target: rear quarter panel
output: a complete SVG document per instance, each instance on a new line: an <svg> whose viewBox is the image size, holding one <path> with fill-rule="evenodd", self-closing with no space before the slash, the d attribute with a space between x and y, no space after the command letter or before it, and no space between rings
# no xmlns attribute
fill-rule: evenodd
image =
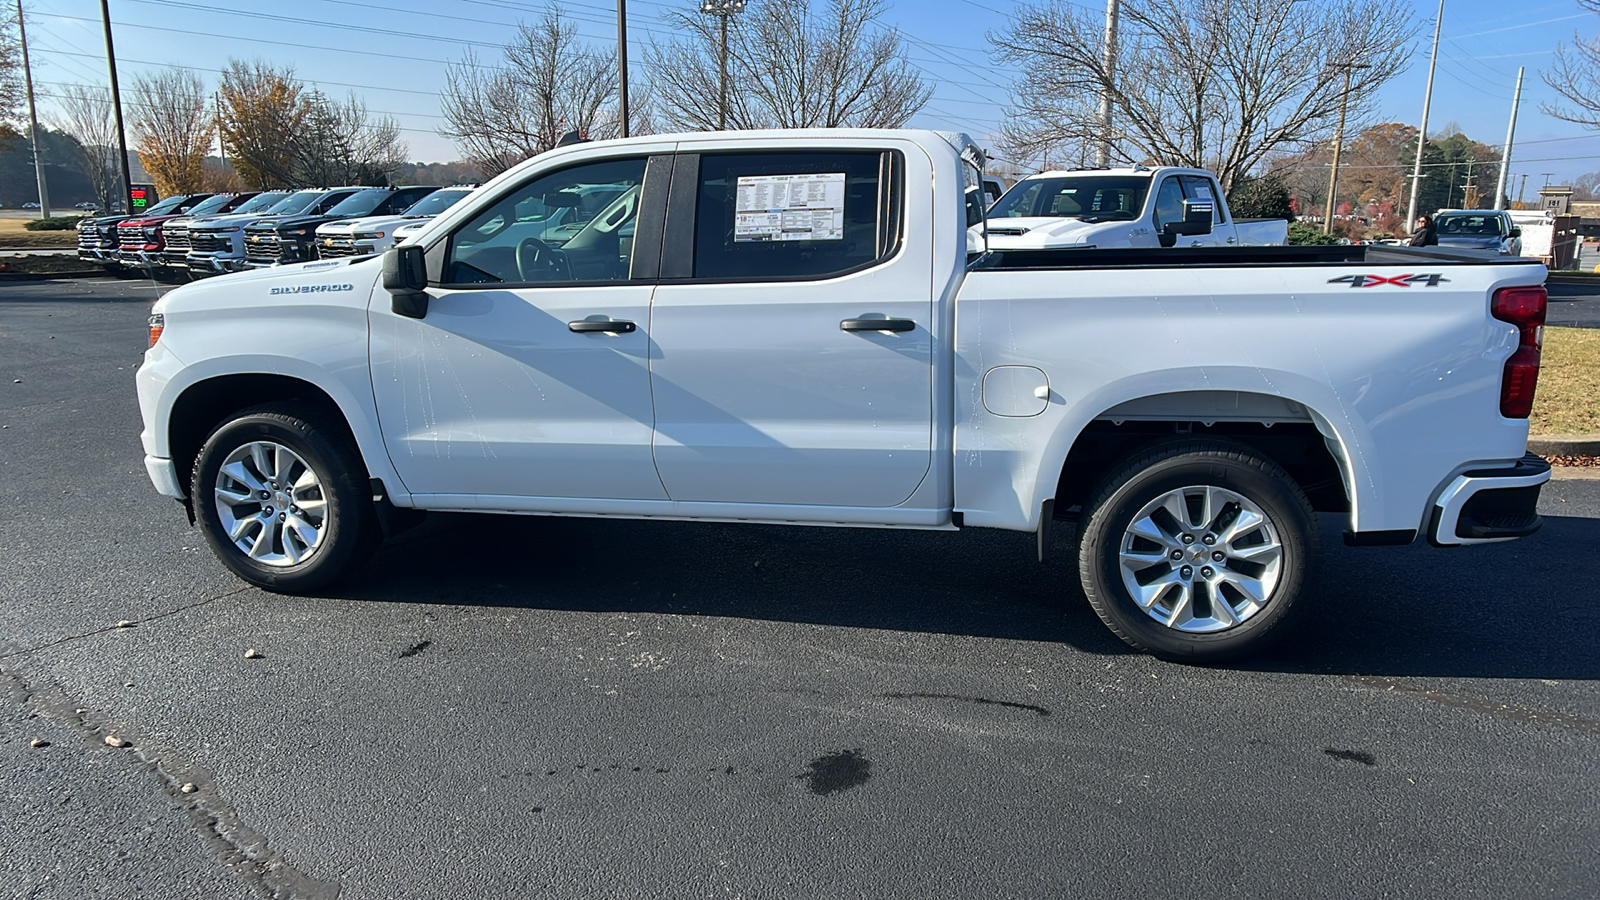
<svg viewBox="0 0 1600 900"><path fill-rule="evenodd" d="M1516 347L1516 329L1489 316L1489 296L1497 287L1543 283L1541 266L1461 266L1421 260L1414 265L1341 264L1256 267L974 271L962 285L957 302L955 499L968 524L1025 530L1037 528L1041 502L1051 496L1071 445L1087 423L1129 399L1188 391L1239 391L1285 398L1305 406L1322 432L1336 443L1352 496L1352 528L1360 530L1418 529L1432 496L1447 477L1474 463L1518 459L1526 450L1527 421L1501 418L1498 407L1502 365ZM1036 366L1049 377L1050 397L1044 413L1023 419L993 415L982 403L982 376L1002 364ZM1448 279L1434 287L1386 285L1357 288L1335 279L1351 275L1396 275L1438 271Z"/></svg>

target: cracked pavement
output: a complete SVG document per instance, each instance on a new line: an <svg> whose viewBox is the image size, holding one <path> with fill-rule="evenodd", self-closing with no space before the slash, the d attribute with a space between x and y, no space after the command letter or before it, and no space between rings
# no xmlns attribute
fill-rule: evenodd
<svg viewBox="0 0 1600 900"><path fill-rule="evenodd" d="M133 382L151 284L104 281L0 285L0 823L0 898L784 897L1297 896L1581 897L1600 882L1600 651L1590 577L1600 559L1600 481L1557 481L1545 490L1546 530L1525 542L1467 550L1344 548L1330 529L1317 606L1299 635L1267 657L1227 670L1174 666L1125 651L1089 612L1064 561L1035 564L1031 536L979 531L951 534L441 515L385 548L359 578L315 598L283 597L245 588L215 563L177 505L156 495L143 474Z"/></svg>

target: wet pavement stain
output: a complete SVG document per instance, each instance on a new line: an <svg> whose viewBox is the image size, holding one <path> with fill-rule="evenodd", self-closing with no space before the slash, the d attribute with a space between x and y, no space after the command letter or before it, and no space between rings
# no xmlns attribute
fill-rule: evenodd
<svg viewBox="0 0 1600 900"><path fill-rule="evenodd" d="M1327 755L1336 759L1360 763L1367 766L1377 766L1376 759L1372 754L1363 751L1338 749L1331 747L1324 747L1323 752Z"/></svg>
<svg viewBox="0 0 1600 900"><path fill-rule="evenodd" d="M398 654L398 658L407 658L417 655L431 646L431 640L423 640L410 646Z"/></svg>
<svg viewBox="0 0 1600 900"><path fill-rule="evenodd" d="M934 693L888 693L881 695L884 699L934 699L951 700L981 705L991 705L1017 709L1034 712L1041 717L1046 717L1052 714L1049 709L1034 705L1017 702L996 700L979 697Z"/></svg>
<svg viewBox="0 0 1600 900"><path fill-rule="evenodd" d="M851 789L867 782L871 776L871 761L864 757L861 747L819 757L810 763L807 771L796 777L807 782L811 793L824 796Z"/></svg>

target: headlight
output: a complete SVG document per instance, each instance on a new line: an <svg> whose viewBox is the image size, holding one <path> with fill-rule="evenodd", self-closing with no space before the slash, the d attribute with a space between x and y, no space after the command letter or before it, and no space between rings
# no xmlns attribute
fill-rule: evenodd
<svg viewBox="0 0 1600 900"><path fill-rule="evenodd" d="M385 235L385 231L375 231L373 232L359 232L354 234L353 237L356 240L374 240L383 238Z"/></svg>

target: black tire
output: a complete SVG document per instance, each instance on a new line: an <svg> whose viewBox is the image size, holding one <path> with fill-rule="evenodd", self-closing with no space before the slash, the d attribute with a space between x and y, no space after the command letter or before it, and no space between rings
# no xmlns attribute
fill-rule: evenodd
<svg viewBox="0 0 1600 900"><path fill-rule="evenodd" d="M191 476L190 494L198 522L212 551L227 568L249 583L278 593L313 592L363 565L381 541L381 528L373 506L367 473L356 449L320 408L293 402L262 405L235 413L213 430L198 454ZM297 459L285 466L292 481L309 469L317 484L297 501L318 506L321 516L295 506L286 492L261 499L258 506L224 504L219 498L219 474L230 456L247 452L251 444L285 447ZM240 541L254 544L268 534L262 557L276 558L274 562L260 562L230 536L224 515L243 528ZM285 524L284 505L293 511L304 530ZM237 460L247 466L245 474L265 480L255 463ZM314 533L318 538L309 549L301 534ZM229 479L229 492L246 483ZM280 489L275 481L266 486Z"/></svg>
<svg viewBox="0 0 1600 900"><path fill-rule="evenodd" d="M1258 651L1283 634L1307 585L1320 541L1313 510L1300 488L1280 467L1241 445L1211 440L1183 440L1151 446L1101 480L1084 506L1078 541L1078 559L1083 590L1101 620L1126 643L1164 659L1198 663L1220 662ZM1247 502L1266 518L1267 526L1235 533L1222 546L1205 544L1238 523ZM1130 530L1141 511L1172 543L1149 540ZM1148 505L1173 497L1188 516L1186 523ZM1135 598L1128 579L1158 595L1147 610ZM1197 508L1208 495L1215 509L1210 523ZM1262 587L1272 585L1256 599L1238 589L1240 584ZM1125 547L1139 558L1124 569L1121 555ZM1243 557L1255 549L1271 568ZM1185 613L1193 618L1174 627L1156 617L1176 621Z"/></svg>

